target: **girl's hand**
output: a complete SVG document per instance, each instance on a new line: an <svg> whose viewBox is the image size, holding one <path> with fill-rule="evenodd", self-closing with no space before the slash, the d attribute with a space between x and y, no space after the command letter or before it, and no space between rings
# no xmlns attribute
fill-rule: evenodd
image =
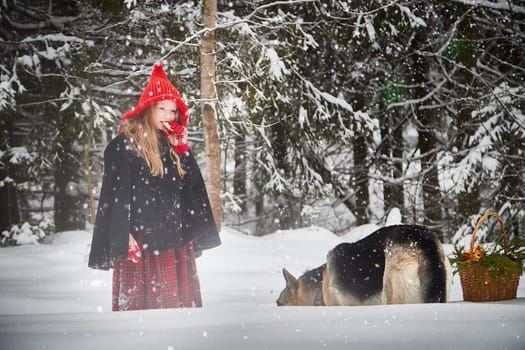
<svg viewBox="0 0 525 350"><path fill-rule="evenodd" d="M136 241L130 232L129 236L128 251L128 260L133 261L131 262L136 263L140 260L141 256L141 251Z"/></svg>

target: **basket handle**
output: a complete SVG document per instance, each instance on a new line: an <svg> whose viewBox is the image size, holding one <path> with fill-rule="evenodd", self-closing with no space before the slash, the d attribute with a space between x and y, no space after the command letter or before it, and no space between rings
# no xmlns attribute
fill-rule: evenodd
<svg viewBox="0 0 525 350"><path fill-rule="evenodd" d="M508 242L504 223L501 217L496 212L488 211L484 213L484 214L478 221L472 234L470 245L470 251L473 252L474 250L474 246L476 234L484 220L489 216L493 216L497 219L500 224L501 228L501 233L503 238L504 244L504 253L506 256L508 247Z"/></svg>

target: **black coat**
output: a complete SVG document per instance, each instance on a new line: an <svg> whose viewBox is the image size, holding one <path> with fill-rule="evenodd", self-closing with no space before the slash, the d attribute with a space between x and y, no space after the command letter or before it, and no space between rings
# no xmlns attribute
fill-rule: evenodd
<svg viewBox="0 0 525 350"><path fill-rule="evenodd" d="M164 177L150 175L150 170L143 158L128 146L128 141L122 133L109 143L104 153L104 174L94 229L88 266L93 268L107 270L113 266L114 261L127 259L129 232L136 238L141 234L145 250L160 251L188 244L193 241L197 252L220 245L220 240L212 214L210 205L203 179L196 161L190 152L180 155L181 161L187 173L182 179L178 174L176 164L170 157L168 144L163 145L162 157L164 168Z"/></svg>

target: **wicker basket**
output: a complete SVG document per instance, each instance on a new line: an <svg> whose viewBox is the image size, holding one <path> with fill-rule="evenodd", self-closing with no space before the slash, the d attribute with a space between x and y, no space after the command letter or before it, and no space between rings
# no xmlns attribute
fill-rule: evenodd
<svg viewBox="0 0 525 350"><path fill-rule="evenodd" d="M513 299L516 298L520 275L512 272L502 275L495 276L489 272L486 266L479 265L474 262L468 261L461 262L460 277L463 293L464 301L493 301ZM503 221L497 213L493 212L486 212L478 221L471 238L470 247L470 252L474 252L474 245L477 232L485 219L489 216L495 216L499 222L501 227L501 232L504 244L504 254L507 255L508 242Z"/></svg>

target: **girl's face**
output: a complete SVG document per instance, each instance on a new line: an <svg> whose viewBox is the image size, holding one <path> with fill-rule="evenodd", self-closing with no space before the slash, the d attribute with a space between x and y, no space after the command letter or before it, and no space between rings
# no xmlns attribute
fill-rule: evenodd
<svg viewBox="0 0 525 350"><path fill-rule="evenodd" d="M168 100L164 100L159 102L153 106L152 117L155 125L157 129L162 130L162 122L167 121L171 121L173 120L178 121L179 115L178 107L174 101Z"/></svg>

